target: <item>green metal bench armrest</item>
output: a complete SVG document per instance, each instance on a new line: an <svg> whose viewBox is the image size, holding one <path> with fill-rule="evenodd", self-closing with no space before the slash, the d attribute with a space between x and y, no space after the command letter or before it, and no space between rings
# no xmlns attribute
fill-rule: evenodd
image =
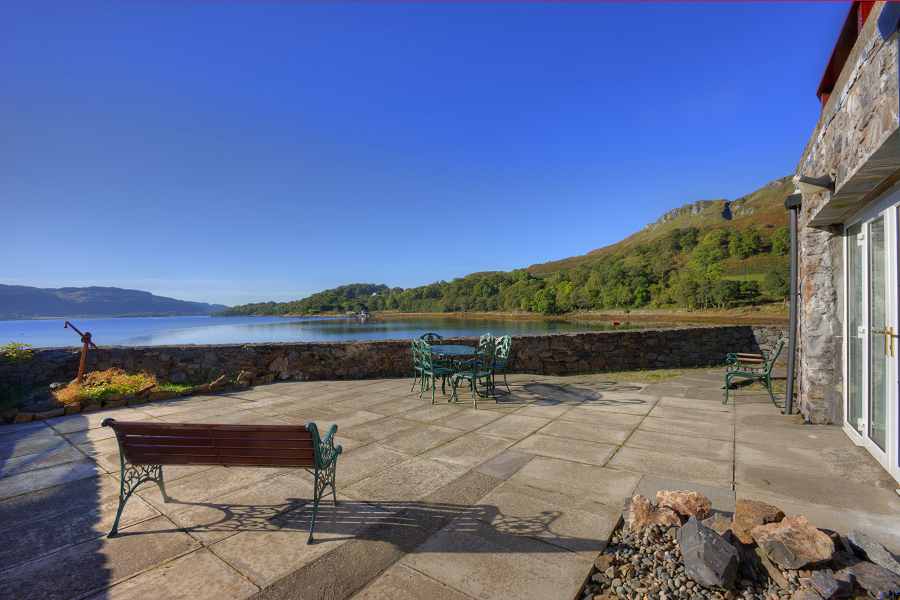
<svg viewBox="0 0 900 600"><path fill-rule="evenodd" d="M325 436L318 442L319 450L318 469L324 469L331 465L342 452L342 445L334 446L334 437L337 431L337 424L332 424Z"/></svg>

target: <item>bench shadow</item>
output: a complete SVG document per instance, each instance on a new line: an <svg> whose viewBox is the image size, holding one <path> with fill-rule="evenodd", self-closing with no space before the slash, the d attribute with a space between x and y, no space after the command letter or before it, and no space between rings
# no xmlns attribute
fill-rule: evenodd
<svg viewBox="0 0 900 600"><path fill-rule="evenodd" d="M468 534L480 537L513 536L537 539L547 543L536 547L516 543L510 552L521 552L533 547L535 552L601 551L605 546L606 540L574 537L554 532L554 524L563 514L559 511L541 511L533 515L519 516L504 514L497 506L486 504L467 505L419 501L388 501L366 502L340 499L336 506L327 501L320 504L314 535L320 543L351 539L391 543L404 552L423 551L419 546L439 529L449 534ZM278 504L245 504L202 502L182 502L172 498L169 503L215 510L221 515L213 520L177 528L119 532L121 537L162 533L182 532L199 534L221 532L297 532L297 544L306 543L312 510L311 502L307 499L289 498ZM492 544L449 549L460 552L497 552L497 546ZM434 551L447 552L449 548L442 546Z"/></svg>

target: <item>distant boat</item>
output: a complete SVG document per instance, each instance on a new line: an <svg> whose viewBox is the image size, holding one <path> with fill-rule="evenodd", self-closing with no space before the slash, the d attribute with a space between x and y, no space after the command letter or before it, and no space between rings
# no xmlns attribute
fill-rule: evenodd
<svg viewBox="0 0 900 600"><path fill-rule="evenodd" d="M362 322L366 322L370 318L370 314L366 308L364 308L359 311L355 315L358 320Z"/></svg>

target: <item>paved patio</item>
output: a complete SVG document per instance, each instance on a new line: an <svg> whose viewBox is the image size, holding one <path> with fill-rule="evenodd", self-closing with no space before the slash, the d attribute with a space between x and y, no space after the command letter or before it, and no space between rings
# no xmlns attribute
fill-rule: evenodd
<svg viewBox="0 0 900 600"><path fill-rule="evenodd" d="M152 404L0 428L0 598L244 598L314 598L409 599L572 598L618 519L623 500L637 490L648 495L663 487L704 490L720 510L732 510L736 495L772 501L789 513L803 513L820 526L846 531L850 526L870 530L895 552L900 549L900 502L893 482L864 451L852 445L838 427L802 425L796 417L782 417L764 393L738 392L735 406L721 406L721 371L703 369L657 384L629 384L598 375L563 377L511 376L512 392L498 404L432 405L409 392L410 380L280 383L235 393ZM119 538L105 539L118 501L118 453L111 429L98 427L105 418L177 422L339 424L338 440L345 448L337 470L339 506L323 505L317 524L317 544L305 545L312 479L301 470L182 467L164 468L171 502L163 503L157 488L149 483L127 505Z"/></svg>

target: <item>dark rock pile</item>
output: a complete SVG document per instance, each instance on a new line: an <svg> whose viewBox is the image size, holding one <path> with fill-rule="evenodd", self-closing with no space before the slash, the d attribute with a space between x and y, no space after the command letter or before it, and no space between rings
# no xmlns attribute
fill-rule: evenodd
<svg viewBox="0 0 900 600"><path fill-rule="evenodd" d="M900 566L893 555L870 536L854 530L847 537L813 527L804 516L787 516L775 506L752 500L738 500L734 515L712 512L710 502L700 493L689 491L659 491L655 503L642 496L634 496L625 506L623 526L615 531L605 552L597 557L593 571L581 594L581 600L832 600L870 597L882 600L897 598L900 593Z"/></svg>

